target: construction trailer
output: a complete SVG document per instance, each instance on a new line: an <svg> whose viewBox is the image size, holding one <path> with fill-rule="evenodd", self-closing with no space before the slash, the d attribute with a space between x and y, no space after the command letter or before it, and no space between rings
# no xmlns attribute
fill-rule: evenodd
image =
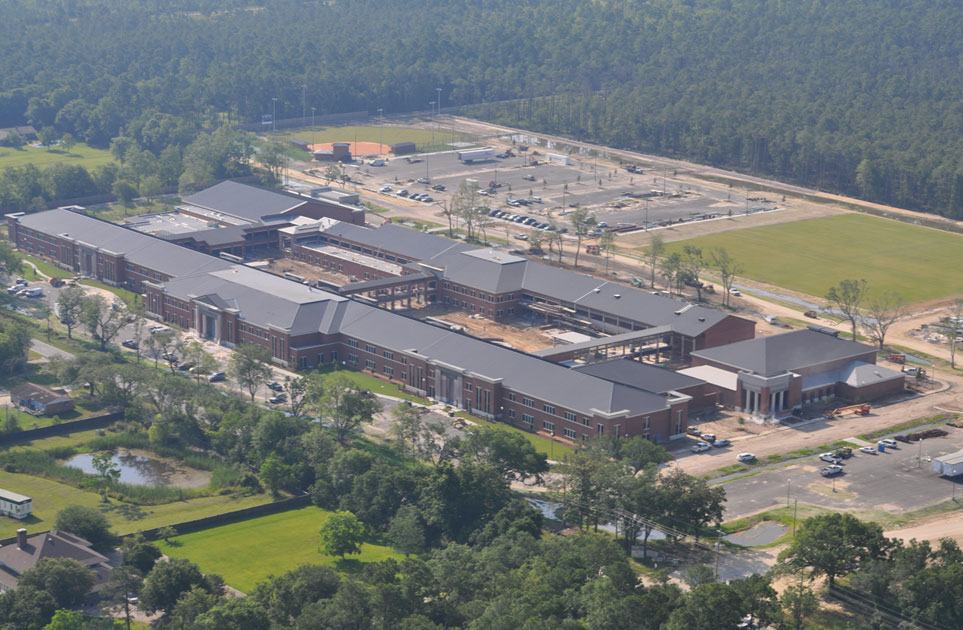
<svg viewBox="0 0 963 630"><path fill-rule="evenodd" d="M465 163L470 163L476 161L492 160L494 157L494 150L491 148L482 148L478 149L474 149L459 151L456 154L458 159Z"/></svg>
<svg viewBox="0 0 963 630"><path fill-rule="evenodd" d="M933 458L933 471L948 477L955 477L963 474L963 450L943 456Z"/></svg>

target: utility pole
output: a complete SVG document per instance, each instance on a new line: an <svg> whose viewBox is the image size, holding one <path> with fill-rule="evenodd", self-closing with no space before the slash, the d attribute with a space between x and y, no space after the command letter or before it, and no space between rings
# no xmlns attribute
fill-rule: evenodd
<svg viewBox="0 0 963 630"><path fill-rule="evenodd" d="M431 117L432 139L432 147L434 147L435 141L435 128L434 124L435 120L435 105L436 101L430 101L431 111Z"/></svg>
<svg viewBox="0 0 963 630"><path fill-rule="evenodd" d="M316 107L312 107L311 109L312 113L312 121L311 125L312 129L312 149L313 151L313 146L315 143L315 115Z"/></svg>
<svg viewBox="0 0 963 630"><path fill-rule="evenodd" d="M787 507L789 507L790 503L791 478L787 480Z"/></svg>
<svg viewBox="0 0 963 630"><path fill-rule="evenodd" d="M272 135L276 134L276 104L279 98L275 97L272 97Z"/></svg>
<svg viewBox="0 0 963 630"><path fill-rule="evenodd" d="M438 126L438 117L440 117L441 101L441 88L439 87L435 89L437 94L436 98L437 106L437 115L434 122L434 127L437 128Z"/></svg>
<svg viewBox="0 0 963 630"><path fill-rule="evenodd" d="M379 134L379 154L383 153L382 143L383 133L383 108L379 108L378 111L380 121Z"/></svg>

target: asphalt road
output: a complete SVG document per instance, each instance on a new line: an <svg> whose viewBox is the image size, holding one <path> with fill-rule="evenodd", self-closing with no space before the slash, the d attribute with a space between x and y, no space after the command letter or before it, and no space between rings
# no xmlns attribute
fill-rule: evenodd
<svg viewBox="0 0 963 630"><path fill-rule="evenodd" d="M963 430L950 428L947 437L925 440L921 443L901 444L899 448L874 455L855 452L853 457L844 461L844 473L835 477L835 493L833 479L821 477L819 470L827 465L814 456L798 464L766 472L724 484L727 496L726 521L787 504L787 491L791 500L835 509L882 510L892 513L902 513L935 504L955 496L963 498L963 480L943 477L932 471L932 463L926 459L963 450ZM917 457L922 454L922 463Z"/></svg>

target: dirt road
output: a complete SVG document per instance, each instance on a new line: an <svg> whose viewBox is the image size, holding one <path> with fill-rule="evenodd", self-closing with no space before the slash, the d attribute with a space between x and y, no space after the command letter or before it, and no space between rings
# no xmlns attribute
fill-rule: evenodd
<svg viewBox="0 0 963 630"><path fill-rule="evenodd" d="M898 538L906 542L913 539L934 541L944 538L951 538L963 547L963 517L957 512L946 515L942 515L923 520L909 527L885 531L884 535L891 538Z"/></svg>

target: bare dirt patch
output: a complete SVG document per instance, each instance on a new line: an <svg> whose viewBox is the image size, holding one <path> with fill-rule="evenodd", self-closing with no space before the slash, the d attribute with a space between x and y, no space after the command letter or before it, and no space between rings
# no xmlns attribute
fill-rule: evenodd
<svg viewBox="0 0 963 630"><path fill-rule="evenodd" d="M475 337L492 341L499 341L507 343L513 348L527 352L531 352L553 346L553 339L549 336L550 330L543 330L538 326L523 318L518 318L505 322L496 322L490 319L481 317L474 317L470 314L436 305L419 310L418 316L423 318L429 316L438 318L455 325L463 326L467 333Z"/></svg>
<svg viewBox="0 0 963 630"><path fill-rule="evenodd" d="M926 519L911 526L883 532L886 537L897 538L907 542L913 539L934 541L944 538L949 538L963 546L963 518L959 511Z"/></svg>

